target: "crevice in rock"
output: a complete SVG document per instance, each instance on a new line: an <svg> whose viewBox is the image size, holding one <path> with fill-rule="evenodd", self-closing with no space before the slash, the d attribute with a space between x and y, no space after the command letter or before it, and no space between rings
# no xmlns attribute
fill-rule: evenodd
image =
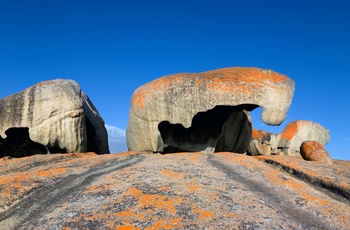
<svg viewBox="0 0 350 230"><path fill-rule="evenodd" d="M182 124L172 124L168 121L159 122L158 129L164 144L163 149L163 153L167 153L183 151L189 152L200 151L213 152L228 151L232 152L243 153L247 151L251 138L252 132L252 128L250 116L247 112L259 107L256 105L246 104L235 106L227 106L219 105L214 107L213 109L198 113L193 117L191 126L189 128L185 128Z"/></svg>
<svg viewBox="0 0 350 230"><path fill-rule="evenodd" d="M250 178L245 175L236 168L231 165L223 163L216 159L214 154L208 154L207 161L213 166L225 174L227 178L243 185L249 191L256 194L260 197L265 200L276 210L279 216L286 215L290 219L298 223L302 224L302 229L330 229L330 225L317 217L313 217L308 214L307 210L301 210L296 207L290 200L283 199L283 195L277 192L262 181L255 181L254 178Z"/></svg>
<svg viewBox="0 0 350 230"><path fill-rule="evenodd" d="M98 147L95 139L96 135L96 133L95 129L92 124L90 120L87 116L85 116L85 120L87 136L87 152L94 152L98 154L100 153L98 149Z"/></svg>
<svg viewBox="0 0 350 230"><path fill-rule="evenodd" d="M316 189L326 194L331 197L331 198L347 204L350 205L350 190L347 189L336 184L331 182L327 182L321 179L314 177L311 176L303 172L282 164L273 160L267 159L260 159L263 161L275 167L277 167L284 171L305 182Z"/></svg>

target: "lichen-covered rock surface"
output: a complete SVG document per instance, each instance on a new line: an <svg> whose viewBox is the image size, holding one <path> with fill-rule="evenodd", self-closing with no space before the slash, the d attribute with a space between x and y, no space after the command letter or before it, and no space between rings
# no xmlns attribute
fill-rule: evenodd
<svg viewBox="0 0 350 230"><path fill-rule="evenodd" d="M315 141L319 143L322 147L328 143L330 139L330 131L318 123L306 120L299 120L288 123L281 133L282 134L276 134L268 132L261 130L252 129L252 139L248 151L249 155L281 155L300 156L300 147L303 142L308 141Z"/></svg>
<svg viewBox="0 0 350 230"><path fill-rule="evenodd" d="M4 98L0 99L0 135L5 138L5 131L10 128L15 127L28 127L31 140L32 140L48 147L51 152L80 152L93 151L97 153L109 153L107 132L104 126L104 122L93 105L86 94L82 92L78 83L72 80L57 79L55 80L41 82L22 91Z"/></svg>
<svg viewBox="0 0 350 230"><path fill-rule="evenodd" d="M233 106L237 113L245 110L250 111L259 106L262 107L262 121L271 125L278 125L282 123L291 104L294 92L294 81L284 75L268 70L256 68L245 68L237 67L235 68L226 68L200 73L185 73L177 74L161 77L138 88L134 93L131 100L131 106L126 134L128 149L135 151L141 151L162 152L164 147L169 143L164 143L158 127L161 122L168 122L174 126L181 125L184 133L188 132L195 120L195 115L199 119L200 113L211 111L215 114L220 114L219 110L224 106ZM215 118L202 123L207 124L205 137L207 133L215 133L207 140L212 140L216 136L216 132L212 132L210 122L220 119ZM196 134L180 135L181 142L190 142ZM225 120L231 114L225 114L224 121L219 124L219 133ZM243 141L238 138L238 142ZM196 133L196 129L192 132Z"/></svg>
<svg viewBox="0 0 350 230"><path fill-rule="evenodd" d="M300 152L303 159L310 161L315 161L323 163L332 164L332 158L331 158L329 153L325 150L322 144L316 141L305 141L301 144L300 148Z"/></svg>
<svg viewBox="0 0 350 230"><path fill-rule="evenodd" d="M281 138L279 142L278 146L282 148L288 148L292 149L299 150L302 142L307 141L316 141L320 143L324 146L329 142L330 138L330 131L324 127L320 124L312 121L304 120L296 120L298 121L291 122L285 127L281 134Z"/></svg>
<svg viewBox="0 0 350 230"><path fill-rule="evenodd" d="M82 154L72 154L38 155L22 158L0 158L0 225L2 229L159 229L350 229L350 224L350 162L335 160L333 165L329 165L306 161L299 157L273 156L250 157L245 155L224 152L209 154L198 153L150 154L128 152L110 155Z"/></svg>

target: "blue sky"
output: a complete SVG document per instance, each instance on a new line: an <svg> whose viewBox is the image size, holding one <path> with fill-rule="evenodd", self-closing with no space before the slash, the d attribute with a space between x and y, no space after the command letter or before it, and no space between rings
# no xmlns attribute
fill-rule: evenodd
<svg viewBox="0 0 350 230"><path fill-rule="evenodd" d="M333 158L350 160L350 105L350 2L334 0L324 1L225 1L221 0L209 1L151 1L87 1L49 1L34 1L0 0L0 98L22 90L40 81L60 78L76 80L90 97L113 134L114 142L124 137L123 132L126 128L131 96L135 89L145 83L165 75L182 72L199 72L226 67L245 66L268 68L287 75L297 83L294 98L286 120L281 127L269 127L260 121L260 110L253 112L254 127L279 133L290 122L296 120L311 120L319 123L331 131L331 141L326 147ZM122 148L115 146L112 150Z"/></svg>

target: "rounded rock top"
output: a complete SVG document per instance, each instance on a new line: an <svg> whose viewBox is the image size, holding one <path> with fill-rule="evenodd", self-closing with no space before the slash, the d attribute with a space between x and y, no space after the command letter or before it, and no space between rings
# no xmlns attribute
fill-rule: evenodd
<svg viewBox="0 0 350 230"><path fill-rule="evenodd" d="M285 75L273 71L269 69L264 69L252 67L229 67L215 70L198 73L183 73L173 74L161 77L143 85L134 92L131 103L133 107L139 106L140 109L144 109L147 103L146 100L149 95L156 93L165 93L169 90L180 85L185 88L188 87L200 87L208 90L220 92L238 93L243 92L247 94L254 94L254 89L258 89L263 86L276 87L280 84L286 84L292 88L293 88L292 93L294 93L295 82Z"/></svg>

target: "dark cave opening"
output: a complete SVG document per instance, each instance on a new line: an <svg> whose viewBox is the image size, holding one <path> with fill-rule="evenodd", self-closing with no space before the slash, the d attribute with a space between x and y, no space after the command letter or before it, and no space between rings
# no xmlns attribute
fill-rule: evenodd
<svg viewBox="0 0 350 230"><path fill-rule="evenodd" d="M57 146L53 146L55 147L48 147L48 148L51 154L52 152L52 154L59 153L67 153L67 151L66 150L61 148Z"/></svg>
<svg viewBox="0 0 350 230"><path fill-rule="evenodd" d="M94 152L98 154L100 153L98 149L98 147L96 143L95 136L96 138L96 133L95 129L92 124L90 120L87 116L85 116L85 120L87 136L87 152Z"/></svg>
<svg viewBox="0 0 350 230"><path fill-rule="evenodd" d="M11 127L5 131L6 137L4 140L1 136L0 154L0 158L5 156L16 157L20 157L29 156L37 154L47 154L48 150L45 145L35 142L30 139L29 131L29 127Z"/></svg>
<svg viewBox="0 0 350 230"><path fill-rule="evenodd" d="M225 106L219 105L208 111L198 113L193 117L191 127L186 128L181 124L172 124L168 121L163 121L159 123L158 127L164 144L163 149L163 153L180 152L180 151L191 152L201 151L218 152L225 151L243 153L247 151L251 139L252 131L252 127L249 115L246 111L251 111L258 107L257 105L247 104L236 106Z"/></svg>

